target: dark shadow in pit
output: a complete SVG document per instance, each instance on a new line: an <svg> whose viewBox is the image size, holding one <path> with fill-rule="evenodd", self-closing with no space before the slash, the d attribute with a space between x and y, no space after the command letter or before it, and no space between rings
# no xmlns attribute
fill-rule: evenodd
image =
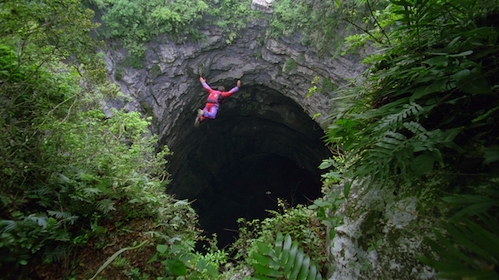
<svg viewBox="0 0 499 280"><path fill-rule="evenodd" d="M270 154L257 154L245 157L232 166L221 169L215 182L202 193L198 197L193 206L198 213L202 213L199 218L200 224L208 235L217 234L219 248L223 248L232 243L238 238L238 228L237 221L240 217L248 220L265 218L270 214L265 210L278 210L277 197L285 200L288 206L294 206L298 204L307 204L321 195L321 186L317 183L319 178L313 178L308 171L299 167L293 162L281 156Z"/></svg>

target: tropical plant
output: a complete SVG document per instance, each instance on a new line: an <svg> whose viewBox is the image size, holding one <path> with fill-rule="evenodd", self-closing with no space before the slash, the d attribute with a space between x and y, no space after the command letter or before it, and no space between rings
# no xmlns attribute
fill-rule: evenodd
<svg viewBox="0 0 499 280"><path fill-rule="evenodd" d="M278 206L283 209L279 211L268 210L271 216L262 220L257 220L248 221L243 218L238 219L239 227L239 237L232 245L229 251L233 259L239 261L241 266L252 265L252 256L255 251L261 253L257 243L271 244L275 244L275 237L279 234L289 235L318 266L319 271L324 272L328 269L326 247L326 240L325 235L326 227L326 223L321 223L321 217L314 215L314 210L309 209L303 205L298 205L295 207L288 207L283 199L278 199Z"/></svg>
<svg viewBox="0 0 499 280"><path fill-rule="evenodd" d="M497 218L496 210L499 205L499 191L486 189L484 193L464 194L457 194L444 197L443 200L449 203L454 211L449 219L442 221L442 229L434 230L435 237L426 239L436 254L420 257L421 261L434 268L439 272L437 276L444 279L460 279L464 278L481 279L499 279L497 268L499 256L497 250L499 235L499 225Z"/></svg>
<svg viewBox="0 0 499 280"><path fill-rule="evenodd" d="M300 279L323 279L317 267L311 261L310 257L306 254L304 252L297 242L292 240L289 234L285 236L279 232L276 237L275 242L275 246L271 249L267 244L260 241L256 242L258 250L252 254L253 261L252 265L255 271L254 276L255 279L287 279L291 280Z"/></svg>
<svg viewBox="0 0 499 280"><path fill-rule="evenodd" d="M437 227L436 240L427 242L437 253L422 259L437 270L442 278L457 279L464 277L496 277L497 255L486 247L485 243L497 239L497 167L498 163L497 142L499 131L495 124L499 119L498 47L499 25L495 19L499 7L496 2L473 0L450 1L444 0L391 1L385 9L371 12L375 28L363 34L350 37L348 43L355 47L371 45L381 50L365 58L364 62L369 66L357 83L343 89L336 101L341 102L332 117L327 133L328 142L341 152L341 160L331 160L326 165L338 167L341 172L331 171L328 176L333 180L342 177L358 180L367 188L381 188L387 185L415 188L438 178L442 183L441 192L455 194L445 197L445 201L466 206L453 217L445 218Z"/></svg>
<svg viewBox="0 0 499 280"><path fill-rule="evenodd" d="M494 155L484 151L492 151L497 134L491 122L497 115L497 89L495 59L490 56L498 51L492 38L496 38L499 30L489 24L490 19L481 12L489 6L481 2L469 0L451 4L445 1L428 1L396 2L380 15L389 14L390 30L383 44L384 54L374 54L365 60L373 66L364 73L366 78L361 87L353 87L347 96L351 97L350 106L336 115L328 131L329 142L346 151L346 162L353 178L367 178L380 182L394 176L407 179L411 176L422 176L436 169L449 167L460 172L469 171L470 157L486 159ZM435 20L445 25L446 33L438 32L443 27L435 24ZM481 162L477 162L473 168L480 168ZM408 37L417 38L414 40L403 40ZM491 164L490 159L485 165ZM448 9L447 13L440 12ZM400 15L394 18L393 14Z"/></svg>
<svg viewBox="0 0 499 280"><path fill-rule="evenodd" d="M208 251L203 254L198 252L194 252L194 244L189 244L178 242L167 244L157 244L156 248L156 252L149 262L160 262L164 270L162 273L168 279L204 279L208 280L215 279L219 279L221 276L219 271L222 264L227 263L227 254L222 250L218 249L216 242L216 237L208 240L210 244L209 248L204 248Z"/></svg>

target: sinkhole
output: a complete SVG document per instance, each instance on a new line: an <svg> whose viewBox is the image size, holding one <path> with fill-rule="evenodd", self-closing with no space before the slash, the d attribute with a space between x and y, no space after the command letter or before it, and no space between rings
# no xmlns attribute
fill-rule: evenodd
<svg viewBox="0 0 499 280"><path fill-rule="evenodd" d="M323 159L330 157L330 152L324 143L324 133L321 127L294 101L282 93L261 85L244 85L239 92L229 98L221 105L216 120L210 120L203 123L198 128L194 128L195 109L184 118L182 136L169 145L174 154L170 157L169 171L172 176L172 182L166 191L179 199L188 199L198 214L200 225L208 235L216 233L219 247L222 248L234 242L238 236L237 219L244 218L248 220L267 217L269 213L265 210L278 210L277 199L281 198L290 206L307 203L321 196L321 172L318 167ZM199 102L191 107L201 106Z"/></svg>

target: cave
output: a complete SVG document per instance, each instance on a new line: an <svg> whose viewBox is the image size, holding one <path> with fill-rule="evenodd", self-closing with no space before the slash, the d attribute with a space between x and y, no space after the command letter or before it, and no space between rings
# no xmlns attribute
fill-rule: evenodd
<svg viewBox="0 0 499 280"><path fill-rule="evenodd" d="M203 122L198 128L194 128L195 110L180 122L184 125L183 134L169 145L174 154L169 157L169 171L172 176L172 181L166 190L177 198L191 201L199 216L200 225L207 235L216 234L220 249L230 244L237 238L237 218L244 218L248 220L266 218L269 214L267 210L278 210L277 199L283 199L287 205L308 204L321 195L321 173L318 167L323 159L331 155L324 142L324 130L304 111L301 106L285 95L264 85L244 84L238 92L226 100L221 105L216 119ZM235 80L228 80L218 83L228 88L235 84ZM197 100L193 100L193 107L203 105Z"/></svg>

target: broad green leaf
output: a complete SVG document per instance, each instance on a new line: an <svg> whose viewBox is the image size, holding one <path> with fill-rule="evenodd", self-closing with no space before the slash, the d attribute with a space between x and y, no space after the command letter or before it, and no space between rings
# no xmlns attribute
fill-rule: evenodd
<svg viewBox="0 0 499 280"><path fill-rule="evenodd" d="M289 278L290 279L299 279L297 278L300 272L300 271L303 267L303 260L305 255L302 248L298 248L297 255L295 259L294 264L291 271Z"/></svg>
<svg viewBox="0 0 499 280"><path fill-rule="evenodd" d="M486 118L488 118L491 114L499 109L499 106L496 106L489 110L485 113L480 115L471 121L474 123L481 121Z"/></svg>
<svg viewBox="0 0 499 280"><path fill-rule="evenodd" d="M350 190L352 185L352 181L347 181L349 182L346 182L343 189L344 197L347 198L348 198Z"/></svg>
<svg viewBox="0 0 499 280"><path fill-rule="evenodd" d="M448 57L444 56L437 56L423 61L423 63L433 66L447 66L448 62Z"/></svg>
<svg viewBox="0 0 499 280"><path fill-rule="evenodd" d="M166 261L166 266L169 272L173 274L178 276L187 275L187 268L183 262L178 259L172 259Z"/></svg>
<svg viewBox="0 0 499 280"><path fill-rule="evenodd" d="M319 169L326 169L332 166L333 165L333 161L331 160L323 160L319 167Z"/></svg>
<svg viewBox="0 0 499 280"><path fill-rule="evenodd" d="M498 202L490 200L492 201L485 201L478 203L472 204L468 206L465 207L452 216L451 219L452 220L458 219L464 217L468 217L481 213L483 213L489 209L493 206L497 204L497 203Z"/></svg>
<svg viewBox="0 0 499 280"><path fill-rule="evenodd" d="M207 271L210 276L213 276L210 278L216 279L219 274L217 267L216 267L212 264L208 264L207 267Z"/></svg>
<svg viewBox="0 0 499 280"><path fill-rule="evenodd" d="M205 259L201 258L196 264L196 266L197 270L202 271L205 269L208 263L207 262Z"/></svg>
<svg viewBox="0 0 499 280"><path fill-rule="evenodd" d="M447 80L441 79L435 81L429 85L425 87L421 87L415 90L413 95L411 97L411 102L412 102L418 99L427 95L435 93L444 91L446 90Z"/></svg>
<svg viewBox="0 0 499 280"><path fill-rule="evenodd" d="M491 146L489 147L485 147L483 148L484 156L483 155L484 159L483 164L489 164L495 162L499 160L499 146Z"/></svg>
<svg viewBox="0 0 499 280"><path fill-rule="evenodd" d="M278 232L276 238L275 244L275 248L274 248L276 256L279 257L281 256L281 254L283 246L283 242L284 238L282 233L280 232Z"/></svg>
<svg viewBox="0 0 499 280"><path fill-rule="evenodd" d="M469 51L465 51L458 54L452 54L448 56L450 57L461 57L470 55L474 52L471 50L467 50Z"/></svg>
<svg viewBox="0 0 499 280"><path fill-rule="evenodd" d="M267 267L279 267L279 263L278 263L271 258L255 252L254 254L253 252L252 258L260 264Z"/></svg>
<svg viewBox="0 0 499 280"><path fill-rule="evenodd" d="M307 255L305 255L302 261L300 273L298 274L296 279L307 279L307 277L309 274L310 269L313 264L311 264L310 257Z"/></svg>
<svg viewBox="0 0 499 280"><path fill-rule="evenodd" d="M434 162L434 157L429 154L425 153L418 156L412 161L411 166L411 170L417 175L423 175L427 173L433 168Z"/></svg>
<svg viewBox="0 0 499 280"><path fill-rule="evenodd" d="M296 241L293 241L291 247L289 251L289 258L286 262L284 269L285 274L289 275L297 257L298 249L299 247Z"/></svg>
<svg viewBox="0 0 499 280"><path fill-rule="evenodd" d="M158 244L156 249L157 249L158 252L162 254L166 254L164 253L168 250L169 246L164 244Z"/></svg>
<svg viewBox="0 0 499 280"><path fill-rule="evenodd" d="M272 251L272 249L268 247L265 243L262 242L257 240L256 243L257 246L260 251L261 252L267 255Z"/></svg>
<svg viewBox="0 0 499 280"><path fill-rule="evenodd" d="M330 228L334 226L333 225L331 221L327 220L322 220L321 223Z"/></svg>
<svg viewBox="0 0 499 280"><path fill-rule="evenodd" d="M257 272L265 276L279 277L283 277L284 275L282 272L273 268L266 267L261 265L257 263L253 263L252 266Z"/></svg>
<svg viewBox="0 0 499 280"><path fill-rule="evenodd" d="M463 69L451 75L451 77L457 81L459 81L469 76L471 72L469 69Z"/></svg>

